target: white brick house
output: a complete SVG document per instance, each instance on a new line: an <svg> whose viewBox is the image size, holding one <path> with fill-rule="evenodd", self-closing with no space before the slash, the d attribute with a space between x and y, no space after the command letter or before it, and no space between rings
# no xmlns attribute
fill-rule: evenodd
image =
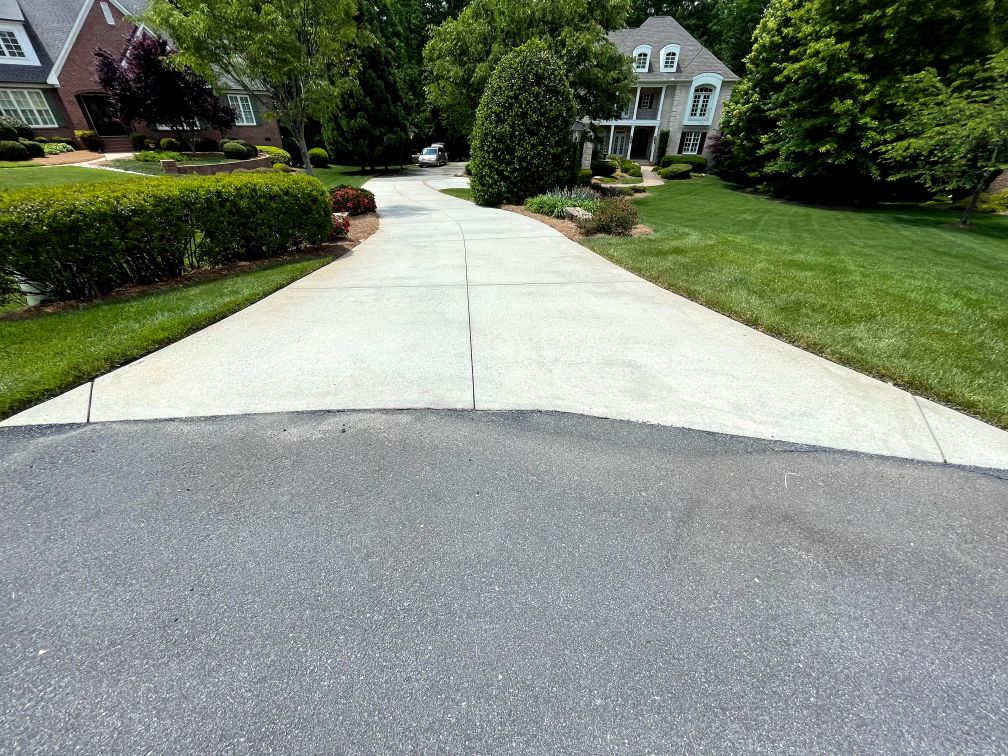
<svg viewBox="0 0 1008 756"><path fill-rule="evenodd" d="M637 78L636 94L620 119L597 122L603 129L601 150L613 154L620 154L635 160L656 161L662 156L657 154L659 135L662 130L670 131L665 154L709 154L709 135L717 130L723 108L739 78L670 16L649 17L640 27L610 32L609 37L621 51L632 59Z"/></svg>

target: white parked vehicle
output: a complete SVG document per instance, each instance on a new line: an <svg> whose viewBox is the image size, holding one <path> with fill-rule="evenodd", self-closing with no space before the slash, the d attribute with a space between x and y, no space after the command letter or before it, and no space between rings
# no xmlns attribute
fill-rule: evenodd
<svg viewBox="0 0 1008 756"><path fill-rule="evenodd" d="M442 143L437 143L423 149L417 159L418 166L440 166L447 165L448 161L448 157L446 152Z"/></svg>

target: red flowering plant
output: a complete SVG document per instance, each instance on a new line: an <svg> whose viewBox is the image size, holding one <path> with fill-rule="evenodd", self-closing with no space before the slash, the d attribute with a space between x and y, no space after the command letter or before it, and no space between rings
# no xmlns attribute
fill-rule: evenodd
<svg viewBox="0 0 1008 756"><path fill-rule="evenodd" d="M332 223L329 234L329 241L332 241L348 237L350 226L349 216L345 213L336 212L332 214Z"/></svg>
<svg viewBox="0 0 1008 756"><path fill-rule="evenodd" d="M347 213L352 216L359 215L376 211L376 206L374 194L368 190L347 185L338 185L329 190L332 211L339 213Z"/></svg>

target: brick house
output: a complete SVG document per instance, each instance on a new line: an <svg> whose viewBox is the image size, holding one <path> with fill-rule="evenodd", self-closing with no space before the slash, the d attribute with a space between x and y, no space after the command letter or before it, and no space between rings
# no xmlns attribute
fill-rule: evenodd
<svg viewBox="0 0 1008 756"><path fill-rule="evenodd" d="M17 117L26 122L41 136L73 136L73 130L92 129L103 138L107 151L130 150L126 137L129 127L116 120L109 98L98 84L93 53L98 46L115 53L120 52L134 35L148 32L128 20L142 11L143 0L0 0L0 114ZM276 123L265 118L257 98L237 88L222 92L221 98L233 107L238 115L237 124L227 135L256 144L281 144L280 132ZM169 132L150 125L145 131L161 136L170 136ZM219 137L216 133L206 132L206 136Z"/></svg>
<svg viewBox="0 0 1008 756"><path fill-rule="evenodd" d="M639 27L610 32L609 39L625 54L631 58L637 78L636 94L627 109L618 119L598 122L604 129L601 150L642 161L656 161L662 156L657 154L660 131L669 130L669 137L665 154L701 154L709 157L710 135L717 131L724 103L728 101L738 77L670 16L650 17Z"/></svg>

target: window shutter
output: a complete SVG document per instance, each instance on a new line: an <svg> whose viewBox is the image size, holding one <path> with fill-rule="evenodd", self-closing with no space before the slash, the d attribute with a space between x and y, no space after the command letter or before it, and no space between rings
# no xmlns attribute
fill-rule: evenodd
<svg viewBox="0 0 1008 756"><path fill-rule="evenodd" d="M697 150L697 155L702 155L704 148L706 136L706 132L702 132L700 136L699 144Z"/></svg>
<svg viewBox="0 0 1008 756"><path fill-rule="evenodd" d="M685 143L686 135L684 131L680 137L679 143L677 151L677 154L683 154Z"/></svg>

